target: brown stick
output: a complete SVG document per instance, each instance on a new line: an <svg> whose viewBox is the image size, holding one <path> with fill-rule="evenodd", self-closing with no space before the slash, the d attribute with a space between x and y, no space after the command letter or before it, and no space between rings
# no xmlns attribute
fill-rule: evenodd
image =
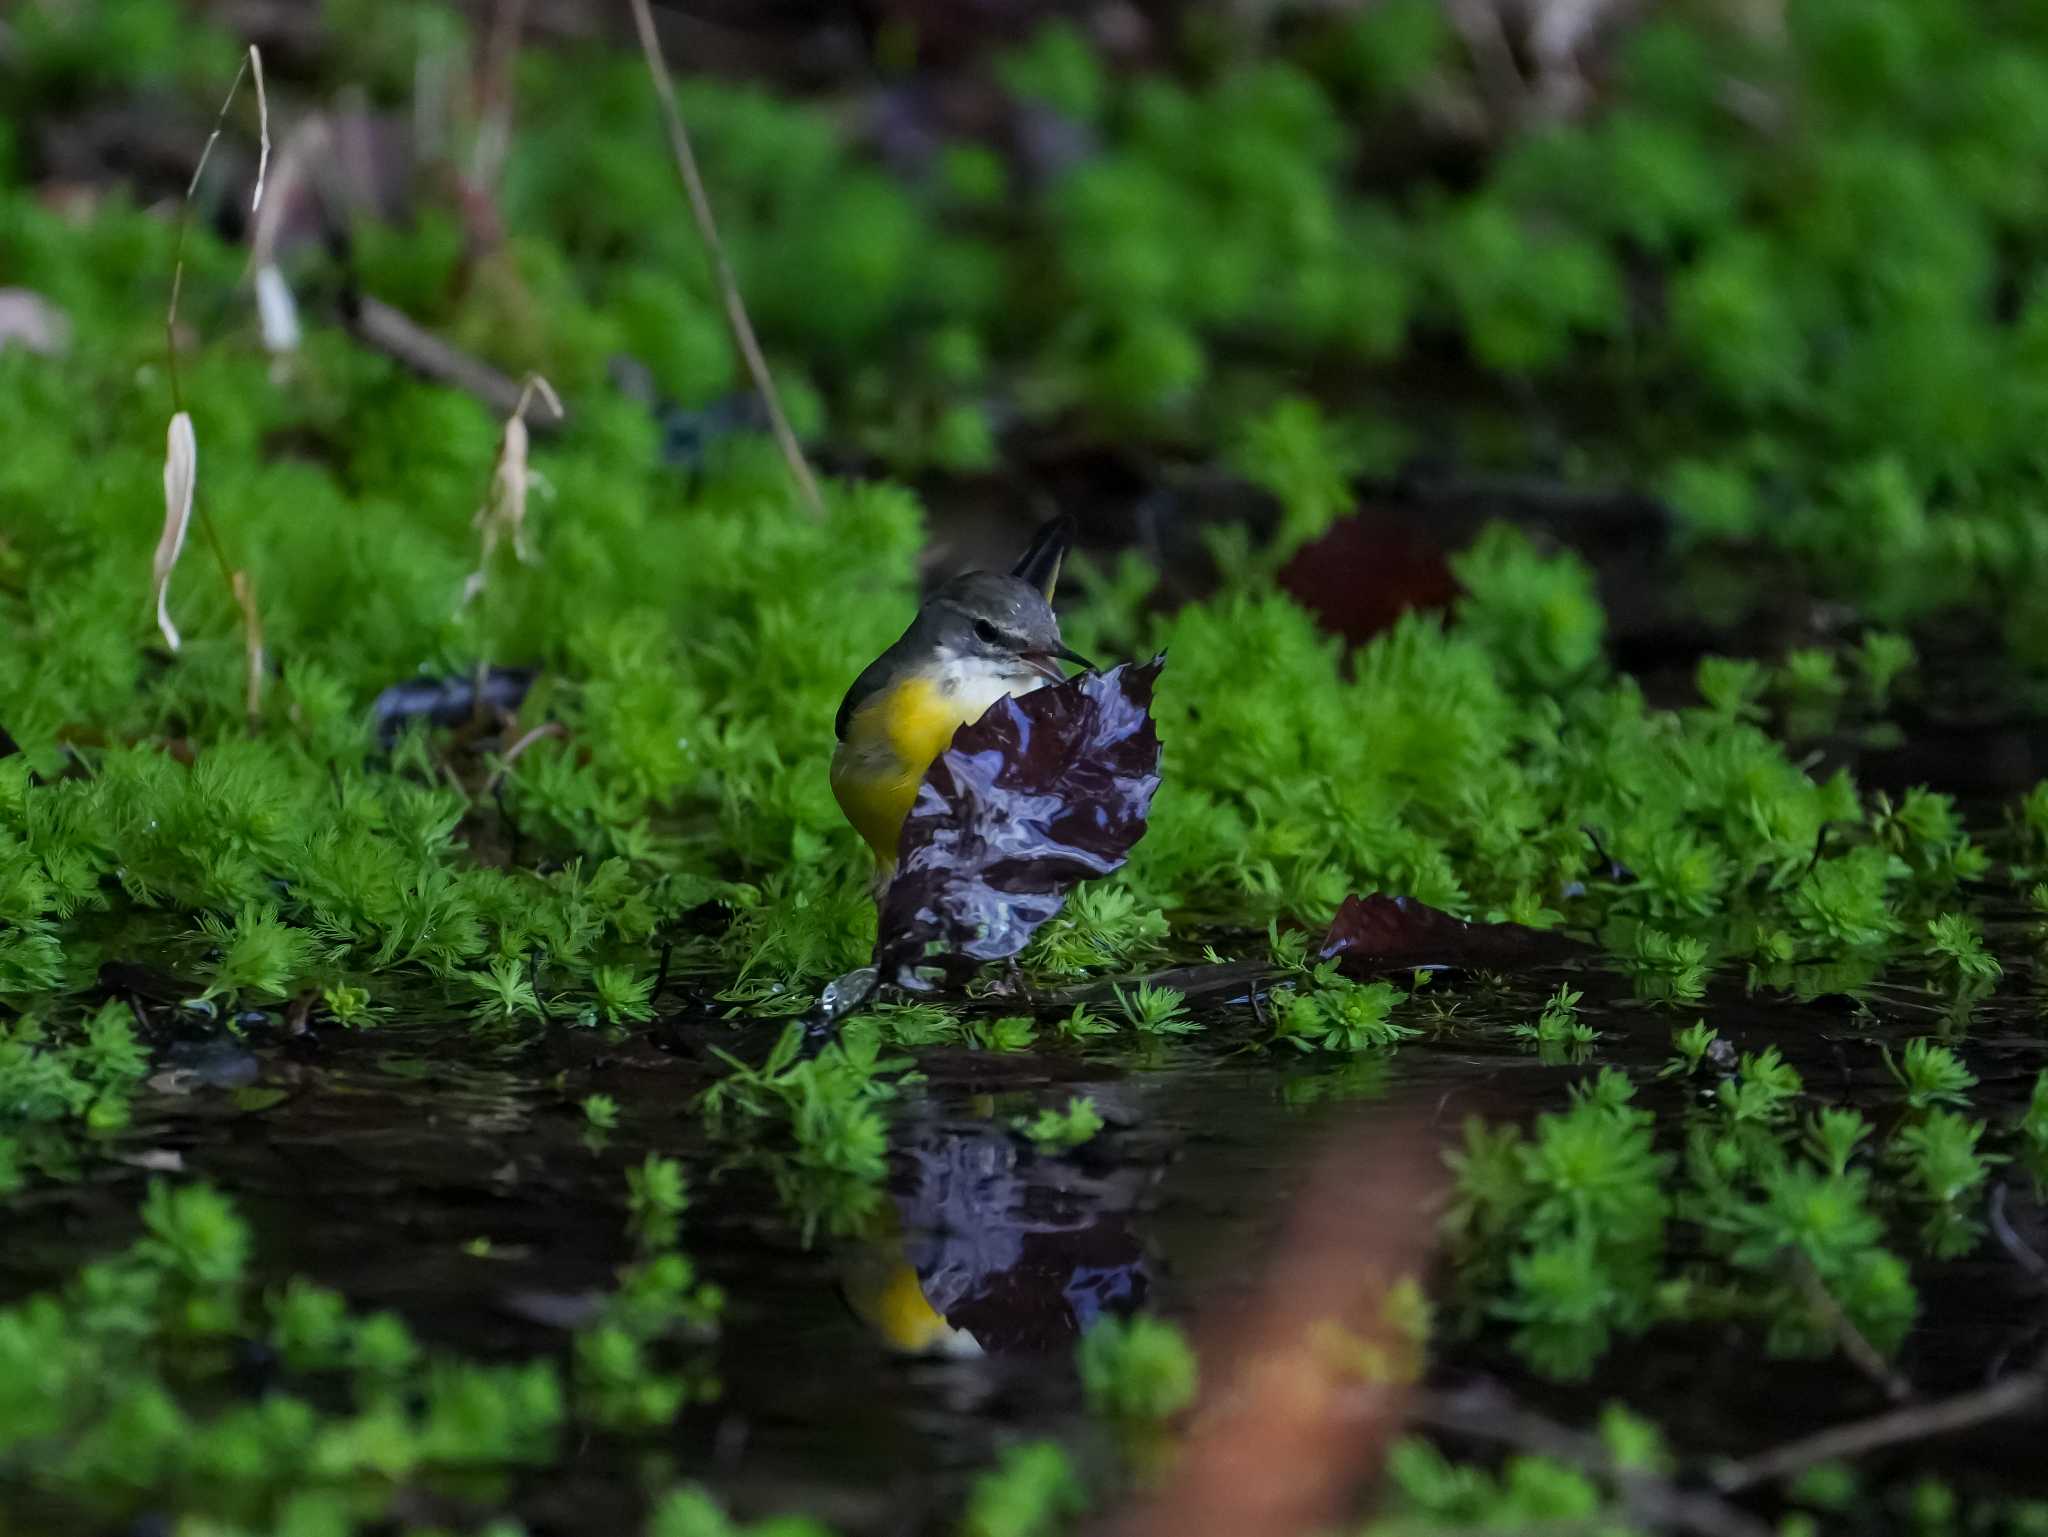
<svg viewBox="0 0 2048 1537"><path fill-rule="evenodd" d="M2009 1186L2002 1181L1993 1191L1987 1213L1992 1232L2009 1256L2037 1283L2048 1281L2048 1264L2013 1228L2006 1214Z"/></svg>
<svg viewBox="0 0 2048 1537"><path fill-rule="evenodd" d="M510 745L483 786L480 795L487 796L493 795L503 782L512 766L521 755L540 740L551 737L567 738L567 729L559 722L550 721L534 727Z"/></svg>
<svg viewBox="0 0 2048 1537"><path fill-rule="evenodd" d="M1770 1529L1762 1522L1712 1494L1684 1490L1654 1473L1618 1466L1598 1438L1580 1433L1516 1404L1497 1390L1421 1395L1411 1407L1410 1423L1527 1450L1570 1464L1611 1481L1629 1516L1642 1525L1684 1531L1698 1537L1768 1537Z"/></svg>
<svg viewBox="0 0 2048 1537"><path fill-rule="evenodd" d="M265 658L263 630L252 577L246 569L236 569L231 580L232 591L243 618L245 650L245 705L248 722L253 730L261 723L262 695L265 674Z"/></svg>
<svg viewBox="0 0 2048 1537"><path fill-rule="evenodd" d="M479 399L501 418L511 415L521 401L522 382L465 353L417 324L397 309L368 294L354 295L348 314L350 328L359 339L433 381L457 388ZM535 421L536 428L560 424L564 412Z"/></svg>
<svg viewBox="0 0 2048 1537"><path fill-rule="evenodd" d="M259 171L252 210L260 208L263 172L267 167L269 144L267 121L267 100L262 94L260 54L252 44L243 56L198 159L182 203L174 237L172 281L165 322L167 374L174 414L185 412L179 364L177 318L182 291L185 248L196 194L212 151L225 127L225 120L241 84L254 61L258 79L261 149ZM234 597L234 566L204 501L194 499L194 513L226 585Z"/></svg>
<svg viewBox="0 0 2048 1537"><path fill-rule="evenodd" d="M526 0L496 0L480 73L479 92L481 100L472 174L476 185L488 193L496 189L508 150L515 107L515 80L518 51L525 20Z"/></svg>
<svg viewBox="0 0 2048 1537"><path fill-rule="evenodd" d="M711 205L675 98L674 89L647 0L629 0L652 81L664 115L670 144L698 229L711 256L728 324L767 412L776 441L805 504L814 517L822 519L826 511L820 491L782 407L777 390L743 304L737 281L720 239Z"/></svg>
<svg viewBox="0 0 2048 1537"><path fill-rule="evenodd" d="M1794 1263L1802 1287L1810 1302L1823 1316L1847 1359L1882 1389L1893 1402L1902 1402L1912 1396L1912 1386L1902 1375L1892 1369L1883 1356L1848 1316L1826 1285L1818 1270L1803 1252L1795 1251Z"/></svg>
<svg viewBox="0 0 2048 1537"><path fill-rule="evenodd" d="M259 726L264 664L262 628L251 575L233 564L205 502L195 496L196 437L183 401L179 372L177 315L182 291L185 249L196 195L206 166L244 76L253 73L259 120L259 159L251 204L251 217L260 217L270 150L267 101L260 51L251 43L230 85L186 190L176 228L172 282L165 323L167 373L174 407L166 466L167 540L168 558L155 564L153 575L158 620L175 650L178 638L167 617L165 597L183 537L170 496L181 471L186 518L196 511L199 525L244 622L246 678L245 705L251 730Z"/></svg>
<svg viewBox="0 0 2048 1537"><path fill-rule="evenodd" d="M1724 1493L1733 1493L1790 1476L1822 1463L1858 1456L1890 1446L1962 1430L2036 1406L2048 1398L2048 1358L1986 1388L1836 1426L1725 1467L1714 1477L1715 1486Z"/></svg>

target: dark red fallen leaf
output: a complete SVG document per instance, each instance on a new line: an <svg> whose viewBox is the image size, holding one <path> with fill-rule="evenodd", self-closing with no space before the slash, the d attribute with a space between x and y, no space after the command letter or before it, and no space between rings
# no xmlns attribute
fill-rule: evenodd
<svg viewBox="0 0 2048 1537"><path fill-rule="evenodd" d="M1159 744L1149 708L1163 656L1141 665L1124 664L996 703L980 720L963 727L928 771L902 832L896 873L883 897L875 963L883 980L917 991L930 987L919 968L935 966L952 977L1019 952L1078 882L1119 869L1146 829L1150 803L1159 783Z"/></svg>
<svg viewBox="0 0 2048 1537"><path fill-rule="evenodd" d="M1409 897L1373 893L1348 896L1340 907L1321 946L1320 958L1337 960L1344 970L1365 973L1435 968L1513 971L1553 964L1586 952L1587 946L1565 935L1511 923L1486 923L1463 920Z"/></svg>
<svg viewBox="0 0 2048 1537"><path fill-rule="evenodd" d="M1358 646L1392 625L1410 609L1448 607L1458 590L1447 561L1442 529L1392 506L1368 506L1334 524L1322 537L1298 550L1278 575L1279 586L1312 614L1326 630Z"/></svg>

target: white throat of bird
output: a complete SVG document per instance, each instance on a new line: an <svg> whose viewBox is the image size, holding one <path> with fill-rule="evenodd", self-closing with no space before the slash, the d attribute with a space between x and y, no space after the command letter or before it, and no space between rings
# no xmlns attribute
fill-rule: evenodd
<svg viewBox="0 0 2048 1537"><path fill-rule="evenodd" d="M1050 680L1022 660L963 654L944 646L936 654L935 680L941 693L956 704L965 719L976 720L999 698L1026 694Z"/></svg>

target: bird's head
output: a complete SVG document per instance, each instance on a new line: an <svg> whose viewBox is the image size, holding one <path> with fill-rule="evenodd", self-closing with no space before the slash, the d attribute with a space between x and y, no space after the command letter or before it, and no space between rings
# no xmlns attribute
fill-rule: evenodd
<svg viewBox="0 0 2048 1537"><path fill-rule="evenodd" d="M1062 659L1090 668L1093 664L1063 643L1058 622L1046 594L1023 577L986 572L968 572L949 581L928 598L918 618L928 643L941 653L962 663L1009 675L1036 674L1054 682L1066 676L1058 664Z"/></svg>

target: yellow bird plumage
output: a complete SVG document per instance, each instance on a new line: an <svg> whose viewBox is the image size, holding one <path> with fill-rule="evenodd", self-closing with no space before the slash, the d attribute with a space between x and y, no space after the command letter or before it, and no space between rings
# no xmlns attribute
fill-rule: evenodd
<svg viewBox="0 0 2048 1537"><path fill-rule="evenodd" d="M901 829L930 763L949 745L959 727L978 719L1000 696L1017 695L1064 678L1060 659L1091 665L1063 644L1050 602L1072 530L1065 518L1046 524L1011 573L969 572L944 584L927 599L901 638L865 669L842 701L836 725L839 744L831 765L831 785L843 813L874 851L883 876L894 866Z"/></svg>
<svg viewBox="0 0 2048 1537"><path fill-rule="evenodd" d="M877 694L855 711L833 760L832 786L843 813L884 864L893 863L896 841L926 769L966 721L966 702L944 694L930 677L910 676Z"/></svg>
<svg viewBox="0 0 2048 1537"><path fill-rule="evenodd" d="M851 1311L893 1352L909 1355L975 1356L982 1352L972 1333L953 1327L933 1305L916 1270L906 1255L900 1214L893 1200L884 1202L864 1240L841 1250L835 1262L841 1294Z"/></svg>

